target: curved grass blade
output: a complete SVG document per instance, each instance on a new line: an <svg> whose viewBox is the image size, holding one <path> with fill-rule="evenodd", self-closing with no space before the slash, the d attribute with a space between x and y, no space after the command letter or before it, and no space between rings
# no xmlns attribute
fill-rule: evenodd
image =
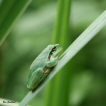
<svg viewBox="0 0 106 106"><path fill-rule="evenodd" d="M72 59L73 55L74 57L77 52L78 54L78 50L79 51L93 38L106 24L106 11L104 11L89 27L76 39L62 55L60 60L56 66L55 66L51 72L47 77L41 84L34 92L29 91L29 92L26 96L22 101L19 106L26 106L37 94L45 85L46 84L58 73L60 69L64 67L67 62Z"/></svg>

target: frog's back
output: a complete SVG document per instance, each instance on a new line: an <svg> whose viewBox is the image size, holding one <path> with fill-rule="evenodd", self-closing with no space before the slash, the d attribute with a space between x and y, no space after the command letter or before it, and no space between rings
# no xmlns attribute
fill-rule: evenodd
<svg viewBox="0 0 106 106"><path fill-rule="evenodd" d="M30 67L30 69L32 72L36 70L37 68L42 67L42 68L45 67L46 61L47 63L48 57L49 56L51 49L52 51L53 45L48 45L38 56L33 62Z"/></svg>

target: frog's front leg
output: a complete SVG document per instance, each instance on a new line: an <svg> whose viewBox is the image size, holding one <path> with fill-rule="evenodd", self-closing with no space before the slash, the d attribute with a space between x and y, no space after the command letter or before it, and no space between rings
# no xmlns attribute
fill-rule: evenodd
<svg viewBox="0 0 106 106"><path fill-rule="evenodd" d="M27 87L32 91L37 87L39 83L41 78L42 78L44 70L42 68L38 68L37 70L32 73L31 73L30 77L31 76L30 80L28 82Z"/></svg>
<svg viewBox="0 0 106 106"><path fill-rule="evenodd" d="M59 59L58 57L53 58L55 57L51 57L49 61L46 62L46 67L50 67L48 68L54 67L57 63Z"/></svg>

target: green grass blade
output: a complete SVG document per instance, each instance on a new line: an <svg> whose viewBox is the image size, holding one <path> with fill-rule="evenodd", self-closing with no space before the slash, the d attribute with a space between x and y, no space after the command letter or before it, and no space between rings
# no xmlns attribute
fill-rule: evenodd
<svg viewBox="0 0 106 106"><path fill-rule="evenodd" d="M13 25L13 24L18 17L22 14L28 5L31 1L32 0L18 0L20 1L16 0L4 0L1 5L0 10L0 14L1 12L0 17L0 45L1 45L6 37L9 33Z"/></svg>
<svg viewBox="0 0 106 106"><path fill-rule="evenodd" d="M63 54L61 59L51 72L49 75L42 83L34 92L29 92L26 96L22 101L19 106L26 106L36 95L47 83L48 82L58 73L60 69L64 67L69 60L72 59L73 56L77 53L96 35L104 26L105 24L106 26L106 11L104 11L89 27L75 40L72 44Z"/></svg>
<svg viewBox="0 0 106 106"><path fill-rule="evenodd" d="M68 64L62 69L60 73L58 73L48 85L45 94L45 98L46 98L45 102L45 106L59 106L59 105L63 106L67 106L68 104L69 90L70 82L70 78L71 72L70 70L71 66L69 65L70 63ZM57 18L57 24L55 28L55 32L54 35L55 39L52 39L55 41L52 43L58 43L62 45L63 49L63 51L70 45L71 41L71 37L69 33L69 19L70 15L71 11L70 13L71 8L70 10L71 4L71 0L59 0L59 6ZM67 73L63 71L66 70L67 70ZM52 97L51 95L52 93Z"/></svg>
<svg viewBox="0 0 106 106"><path fill-rule="evenodd" d="M13 5L15 1L16 0L9 0L11 1L7 0L9 1L3 0L2 5L0 7L0 12L1 10L0 14L1 12L0 17L0 27L2 23L6 17L6 16L10 10Z"/></svg>
<svg viewBox="0 0 106 106"><path fill-rule="evenodd" d="M58 12L56 20L56 23L54 31L54 35L52 39L52 42L55 43L59 42L60 36L61 38L60 33L62 24L63 16L63 12L64 0L59 0L58 3L59 1L58 6Z"/></svg>
<svg viewBox="0 0 106 106"><path fill-rule="evenodd" d="M105 20L106 16L105 17L106 13L106 10L91 24L79 37L78 37L66 51L62 54L60 58L64 56L68 51L70 51L70 49L76 49L73 51L70 52L74 52L73 53L73 55L76 55L74 53L77 53L77 51L79 51L81 47L82 49L83 45L84 47L86 43L87 44L99 31L103 28L104 25L105 27L106 22L106 18Z"/></svg>

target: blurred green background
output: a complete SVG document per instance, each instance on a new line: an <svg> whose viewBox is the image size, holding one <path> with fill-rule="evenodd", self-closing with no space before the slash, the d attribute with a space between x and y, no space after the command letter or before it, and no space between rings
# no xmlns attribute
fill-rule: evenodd
<svg viewBox="0 0 106 106"><path fill-rule="evenodd" d="M26 86L29 72L29 68L32 62L36 57L47 45L51 43L56 19L58 2L57 0L33 0L27 9L22 16L18 20L15 24L12 30L0 48L0 98L3 98L12 100L20 102L24 97L27 93L29 91ZM68 101L68 105L71 106L106 106L106 27L99 32L97 36L90 41L76 56L71 60L72 66L70 70L71 71L70 80L70 89L68 93L69 94ZM72 0L71 5L70 22L70 26L71 26L69 31L71 32L70 36L72 36L70 43L76 39L98 16L106 9L106 0ZM30 104L38 106L44 106L45 102L49 102L45 99L47 91L45 87L31 102ZM48 95L52 96L53 92L52 92ZM54 85L54 87L56 86L58 85Z"/></svg>

